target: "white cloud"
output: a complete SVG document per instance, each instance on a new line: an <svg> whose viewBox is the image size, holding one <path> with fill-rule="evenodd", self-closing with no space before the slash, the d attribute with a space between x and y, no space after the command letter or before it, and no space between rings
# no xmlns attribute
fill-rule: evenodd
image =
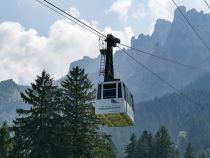
<svg viewBox="0 0 210 158"><path fill-rule="evenodd" d="M187 10L194 8L196 8L196 10L201 11L202 10L207 13L209 13L210 11L209 9L203 0L199 1L200 0L195 0L191 1L187 0L179 0L177 1L178 5L183 5L187 7Z"/></svg>
<svg viewBox="0 0 210 158"><path fill-rule="evenodd" d="M149 11L154 19L161 18L169 20L172 20L173 18L175 6L171 0L149 0L148 5ZM195 8L199 11L203 10L205 12L209 12L209 10L205 4L204 1L198 1L180 0L175 0L178 6L186 6L187 10L189 10Z"/></svg>
<svg viewBox="0 0 210 158"><path fill-rule="evenodd" d="M147 28L149 28L149 33L153 32L155 21L158 19L166 19L170 21L172 21L174 16L174 11L176 7L175 7L174 3L170 0L149 0L148 5L148 12L150 13L151 25ZM205 4L204 1L198 1L180 0L175 0L178 6L185 6L187 9L188 10L195 8L196 8L196 10L200 11L202 10L207 13L208 12L210 12L210 11ZM181 18L181 15L180 16Z"/></svg>
<svg viewBox="0 0 210 158"><path fill-rule="evenodd" d="M104 31L105 34L110 33L112 33L112 35L118 38L120 38L121 42L122 43L128 45L130 45L132 35L133 36L134 36L134 32L133 32L131 27L125 27L123 31L113 30L111 29L113 28L107 27L106 27Z"/></svg>
<svg viewBox="0 0 210 158"><path fill-rule="evenodd" d="M17 83L26 84L33 81L38 73L39 75L43 69L47 70L55 79L57 79L65 75L68 71L70 62L80 59L84 56L96 57L99 53L98 42L98 37L84 29L73 23L70 23L65 20L58 20L51 26L49 32L47 36L40 36L36 30L32 29L26 30L21 24L13 22L6 22L0 23L0 80L4 80L6 79L13 78ZM114 32L112 33L123 40L126 44L130 42L130 39L133 34L132 30L128 27L121 31L115 31L108 27L103 31L107 33Z"/></svg>
<svg viewBox="0 0 210 158"><path fill-rule="evenodd" d="M171 0L149 0L148 5L149 10L150 14L151 17L155 20L159 18L165 19L172 20L173 16L174 9L175 7L171 4Z"/></svg>
<svg viewBox="0 0 210 158"><path fill-rule="evenodd" d="M70 7L68 11L67 12L71 15L77 18L80 16L80 12L75 8L74 7Z"/></svg>
<svg viewBox="0 0 210 158"><path fill-rule="evenodd" d="M132 4L132 0L116 0L112 5L110 9L106 10L105 9L105 13L113 12L119 15L121 19L125 20L126 18L127 20L127 14L129 10L129 8L130 8Z"/></svg>
<svg viewBox="0 0 210 158"><path fill-rule="evenodd" d="M136 8L132 10L132 17L137 20L141 20L145 18L147 14L144 6L142 3L139 3Z"/></svg>

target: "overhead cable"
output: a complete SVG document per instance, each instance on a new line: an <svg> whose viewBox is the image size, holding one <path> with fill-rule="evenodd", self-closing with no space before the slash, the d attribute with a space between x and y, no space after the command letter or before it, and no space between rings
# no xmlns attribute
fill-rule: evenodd
<svg viewBox="0 0 210 158"><path fill-rule="evenodd" d="M209 3L205 0L204 1L205 3L210 10L210 6Z"/></svg>
<svg viewBox="0 0 210 158"><path fill-rule="evenodd" d="M77 24L87 30L100 37L100 36L107 37L99 31L86 24L77 18L64 11L64 10L58 7L54 4L51 3L46 0L35 0L38 2L55 12L66 18L71 21ZM182 63L165 57L152 54L152 53L142 50L132 47L129 46L124 44L119 44L119 45L132 49L141 53L146 54L159 59L167 61L171 63L186 67L193 69L200 70L200 71L209 72L209 71L203 69L198 67ZM45 2L47 3L44 3Z"/></svg>
<svg viewBox="0 0 210 158"><path fill-rule="evenodd" d="M179 62L165 57L156 55L146 51L135 48L124 44L117 44L125 47L126 47L130 49L132 49L141 53L146 54L159 59L164 60L168 62L182 66L189 68L194 69L205 72L210 72L210 71L203 69L202 68L190 65Z"/></svg>
<svg viewBox="0 0 210 158"><path fill-rule="evenodd" d="M189 20L185 15L177 4L174 0L171 0L178 9L181 14L184 18L188 24L194 32L196 35L200 40L206 48L209 52L210 50L210 49L207 44L202 38L198 31L197 31Z"/></svg>
<svg viewBox="0 0 210 158"><path fill-rule="evenodd" d="M182 92L170 83L165 80L160 76L154 72L149 68L143 64L138 60L134 57L125 51L125 50L118 46L118 48L124 52L124 54L125 54L133 60L143 68L147 71L149 72L154 76L159 79L159 80L170 88L172 89L181 96L185 98L187 100L194 103L195 104L200 106L200 104L191 99L191 98Z"/></svg>
<svg viewBox="0 0 210 158"><path fill-rule="evenodd" d="M57 13L65 18L66 18L76 24L89 31L98 36L100 36L100 35L88 28L79 23L71 18L70 18L66 15L63 14L57 10L50 6L49 6L41 1L39 0L34 0L45 6L51 10Z"/></svg>

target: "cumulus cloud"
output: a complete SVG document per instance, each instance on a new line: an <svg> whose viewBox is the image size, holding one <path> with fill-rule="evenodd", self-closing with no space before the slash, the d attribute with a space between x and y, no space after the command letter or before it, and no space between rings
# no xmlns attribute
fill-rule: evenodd
<svg viewBox="0 0 210 158"><path fill-rule="evenodd" d="M196 8L196 10L201 11L201 10L207 13L209 13L210 11L208 7L207 6L204 1L194 1L184 0L182 1L181 0L177 1L178 3L178 5L182 5L186 6L188 10L194 8Z"/></svg>
<svg viewBox="0 0 210 158"><path fill-rule="evenodd" d="M127 14L129 10L129 8L130 8L132 4L132 0L116 0L112 5L110 9L106 10L105 9L105 13L113 12L119 15L121 19L127 19Z"/></svg>
<svg viewBox="0 0 210 158"><path fill-rule="evenodd" d="M173 18L175 6L171 0L149 0L148 5L149 11L151 15L154 19L160 18L170 20L174 19ZM203 10L205 12L209 12L209 10L203 1L199 1L179 0L174 1L176 2L178 6L186 6L188 10L189 10L193 8L197 8L195 9L199 11Z"/></svg>
<svg viewBox="0 0 210 158"><path fill-rule="evenodd" d="M155 21L158 17L159 18L165 19L172 20L173 16L173 12L174 8L175 8L171 2L171 0L151 0L148 2L149 12L150 10L150 15Z"/></svg>
<svg viewBox="0 0 210 158"><path fill-rule="evenodd" d="M76 8L72 7L71 6L67 12L71 15L75 17L79 18L80 14L80 13Z"/></svg>
<svg viewBox="0 0 210 158"><path fill-rule="evenodd" d="M145 18L147 14L144 6L142 3L140 3L136 6L137 7L133 9L132 12L132 18L136 19L137 20L141 20Z"/></svg>
<svg viewBox="0 0 210 158"><path fill-rule="evenodd" d="M47 70L55 79L57 79L63 76L67 73L69 68L69 64L74 61L80 59L84 56L96 57L99 53L98 46L98 37L86 30L73 23L71 23L66 20L58 20L50 27L49 32L47 36L40 36L36 30L32 29L26 30L21 24L13 22L6 22L0 23L0 80L12 78L18 83L25 84L32 82L35 78L37 74L40 74L43 69ZM121 31L115 31L108 27L103 32L108 33L113 32L113 34L120 38L126 43L128 44L130 39L133 34L132 30L128 27Z"/></svg>
<svg viewBox="0 0 210 158"><path fill-rule="evenodd" d="M133 32L131 27L125 27L124 30L120 31L116 30L114 30L110 27L106 27L104 31L105 34L110 33L112 33L115 37L120 38L121 42L121 43L125 44L130 45L131 37L134 36L134 32Z"/></svg>
<svg viewBox="0 0 210 158"><path fill-rule="evenodd" d="M165 19L171 21L173 20L174 15L174 11L176 7L175 6L171 0L149 0L148 3L148 10L146 10L150 13L148 14L152 22L148 28L149 28L149 34L151 34L153 32L154 26L156 22L157 19ZM210 10L209 10L204 2L205 1L198 1L180 0L175 0L178 6L185 6L187 9L188 10L195 8L197 9L195 10L201 11L201 10L205 12L206 13L210 12Z"/></svg>

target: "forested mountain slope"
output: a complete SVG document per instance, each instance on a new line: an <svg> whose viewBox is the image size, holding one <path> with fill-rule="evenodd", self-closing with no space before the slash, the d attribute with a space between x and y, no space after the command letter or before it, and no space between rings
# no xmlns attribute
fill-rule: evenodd
<svg viewBox="0 0 210 158"><path fill-rule="evenodd" d="M210 88L210 74L205 74L204 76L191 83L190 85L182 90L183 95L175 93L167 94L161 97L157 98L147 101L139 103L135 105L135 117L136 123L134 127L121 128L117 128L109 129L105 128L105 131L108 131L113 137L115 141L119 146L121 151L124 149L125 143L128 140L131 133L135 132L138 136L145 130L152 131L150 132L154 133L158 130L160 126L166 126L169 130L171 134L173 141L177 143L175 144L183 150L188 142L192 142L196 150L206 149L210 148Z"/></svg>
<svg viewBox="0 0 210 158"><path fill-rule="evenodd" d="M20 96L20 92L24 91L26 88L26 86L22 86L17 84L11 79L9 80L8 80L0 82L0 122L6 120L10 122L13 120L16 115L16 108L24 106L23 102L22 101Z"/></svg>

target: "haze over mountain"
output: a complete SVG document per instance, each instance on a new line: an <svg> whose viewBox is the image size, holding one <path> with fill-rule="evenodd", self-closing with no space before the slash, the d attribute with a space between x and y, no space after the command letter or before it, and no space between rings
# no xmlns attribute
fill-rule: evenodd
<svg viewBox="0 0 210 158"><path fill-rule="evenodd" d="M145 70L136 63L121 51L117 51L114 56L114 65L117 78L119 78L127 84L134 96L136 103L141 101L150 100L150 101L144 103L136 104L136 126L133 128L104 129L112 134L122 151L132 131L140 134L145 128L154 132L162 125L166 125L170 130L174 139L178 136L180 131L185 130L190 133L189 139L191 139L198 149L201 142L193 141L192 139L194 135L191 134L198 124L190 121L195 121L193 117L199 115L194 113L198 107L181 96L175 94L167 95L174 91L149 72ZM195 34L177 9L174 14L174 19L172 23L162 19L157 20L152 36L140 34L137 38L133 37L131 40L131 46L139 49L177 61L190 65L196 66L208 70L210 67L210 54ZM207 101L208 97L209 89L204 86L198 85L193 89L184 88L189 85L195 80L203 76L205 72L176 65L155 58L132 50L125 50L164 79L178 89L187 89L187 94L194 98L202 99L203 102ZM210 18L210 14L205 14L202 12L198 12L194 9L187 11L185 7L179 7L189 19L195 28L199 31L200 35L206 43L210 43ZM84 59L75 62L71 64L71 68L76 65L84 67L90 74L91 81L97 82L98 70L100 58L92 59L85 57ZM190 114L187 121L180 125L180 123L185 117L186 112ZM209 122L207 118L209 114L205 117L200 120ZM205 88L205 89L194 93L194 89L200 89ZM152 100L159 96L164 96L159 99ZM205 77L206 84L210 81ZM204 98L200 97L201 94L205 94ZM209 108L206 103L205 108ZM199 132L203 132L203 128ZM209 144L204 147L205 149ZM199 82L202 83L204 79L203 80ZM186 126L187 123L190 126Z"/></svg>
<svg viewBox="0 0 210 158"><path fill-rule="evenodd" d="M22 101L20 96L20 92L24 91L26 88L26 86L17 85L12 79L11 79L4 81L0 82L0 122L1 122L5 120L9 121L11 123L14 118L16 115L16 109L22 107L24 107L24 105Z"/></svg>
<svg viewBox="0 0 210 158"><path fill-rule="evenodd" d="M174 19L172 23L162 19L157 20L152 36L140 34L137 38L133 37L131 40L131 46L139 49L177 61L190 65L199 67L207 70L210 66L210 54L189 26L178 10L176 10L174 14ZM160 80L153 76L150 72L146 71L121 51L117 51L114 56L114 64L116 76L126 83L130 89L134 94L136 102L147 100L156 96L160 96L168 92L173 91L169 87L163 84ZM142 53L128 49L126 51L149 68L176 87L181 88L187 85L192 81L204 73L205 72L184 67L160 60ZM200 35L207 44L210 43L210 14L205 14L202 12L198 12L194 9L187 11L185 7L179 7L189 19L197 31L199 31ZM95 83L99 82L97 77L99 69L100 57L93 59L86 57L81 60L72 63L71 66L79 65L85 68L87 73L89 73L91 80Z"/></svg>
<svg viewBox="0 0 210 158"><path fill-rule="evenodd" d="M180 131L187 131L188 135L188 141L192 141L195 145L197 149L206 148L210 146L210 139L206 134L210 132L208 128L210 124L209 96L210 92L210 87L206 86L210 82L208 73L204 76L205 72L184 67L160 60L142 53L131 50L125 50L130 54L175 87L181 90L200 104L195 104L177 94L173 93L172 89L163 83L149 72L145 70L136 63L121 51L117 51L114 56L114 63L116 78L120 78L129 88L133 92L136 104L136 126L124 128L103 129L111 134L115 142L117 142L118 148L122 150L127 142L129 137L132 132L136 132L138 135L145 129L155 132L161 125L166 125L172 134L173 139L177 140ZM157 20L152 36L140 34L137 38L133 37L131 40L131 46L151 53L169 58L189 65L193 65L208 70L210 67L210 54L189 26L182 17L177 9L174 14L174 19L172 23L162 19ZM0 122L5 119L10 121L15 115L15 109L23 105L18 93L26 88L18 85L11 80L0 83ZM205 14L202 12L198 12L194 9L187 11L185 7L179 7L189 19L204 41L210 46L210 14ZM95 59L85 57L79 61L71 62L70 69L78 64L85 69L93 83L100 81L98 76L100 60L100 55ZM201 107L197 105L202 105ZM195 139L195 134L197 138Z"/></svg>

